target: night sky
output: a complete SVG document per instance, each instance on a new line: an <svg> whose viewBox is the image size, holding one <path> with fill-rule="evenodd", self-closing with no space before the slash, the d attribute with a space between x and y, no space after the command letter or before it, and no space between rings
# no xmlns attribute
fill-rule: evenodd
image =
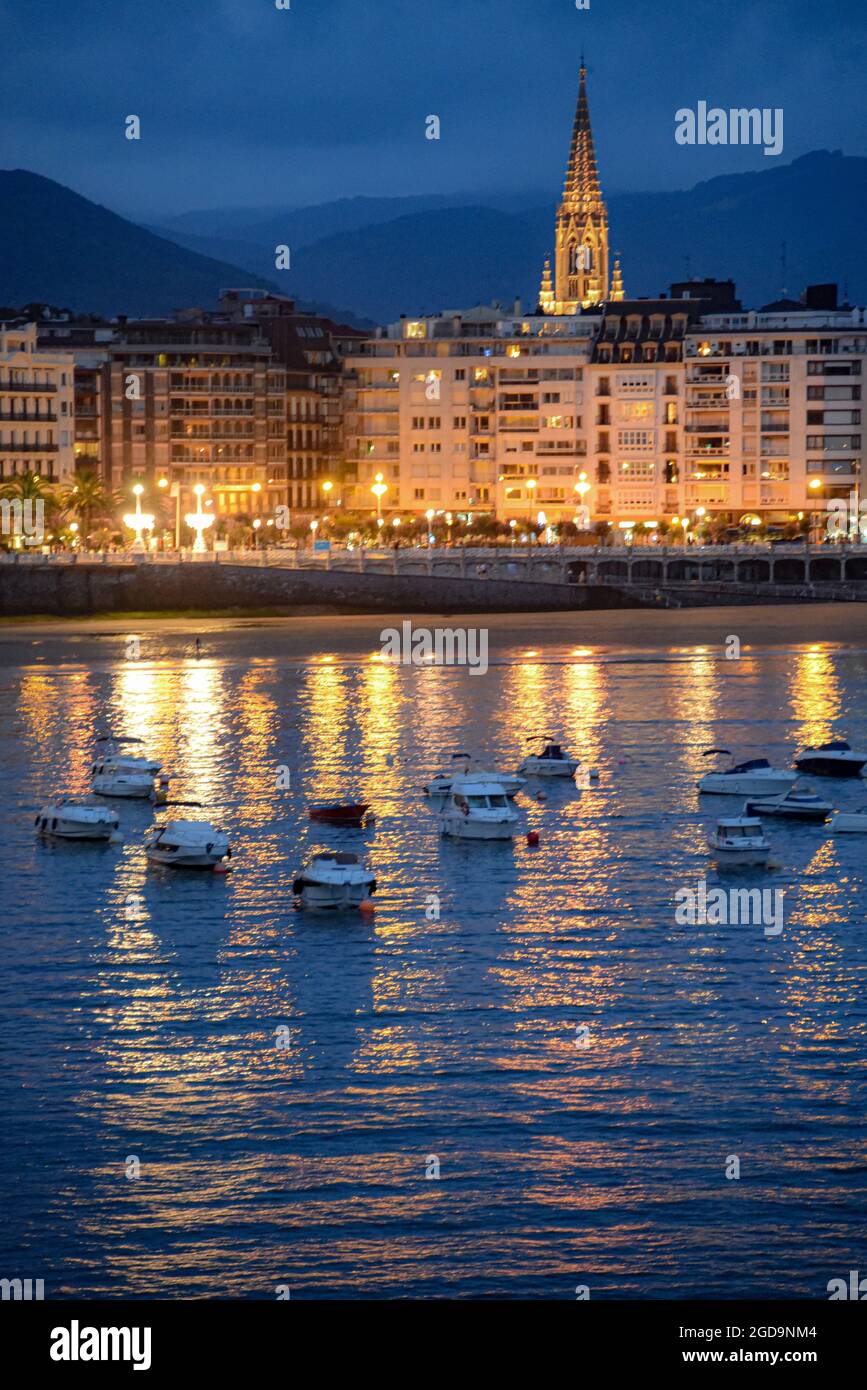
<svg viewBox="0 0 867 1390"><path fill-rule="evenodd" d="M786 112L783 163L817 147L865 154L866 0L664 0L591 0L590 11L577 10L573 0L293 0L287 13L264 0L0 0L0 52L4 54L0 133L0 164L43 173L127 215L156 219L196 208L304 205L356 194L533 191L556 197L562 183L582 44L590 71L590 98L605 193L685 187L717 174L769 167L770 161L754 148L684 148L674 141L674 110L706 100L710 105L780 107ZM123 135L126 114L142 117L142 141L130 143ZM442 140L424 139L424 118L433 112L442 118Z"/></svg>

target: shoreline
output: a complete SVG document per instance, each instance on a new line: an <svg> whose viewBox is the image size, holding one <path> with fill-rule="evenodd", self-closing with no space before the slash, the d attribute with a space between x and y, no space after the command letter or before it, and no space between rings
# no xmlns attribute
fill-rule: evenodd
<svg viewBox="0 0 867 1390"><path fill-rule="evenodd" d="M808 644L822 647L867 648L867 605L810 603L801 605L743 605L672 610L593 610L411 615L414 629L475 627L488 630L492 648L520 645L530 650L537 643L577 646L583 656L586 649L623 650L665 648L722 649L730 635L737 635L747 646L788 648ZM356 634L361 643L377 642L382 629L400 626L409 616L405 612L343 613L327 608L309 607L282 614L267 609L251 611L203 610L100 614L70 617L0 617L0 649L54 639L122 636L135 632L149 636L184 637L266 631L294 636L312 650L328 649L330 636Z"/></svg>

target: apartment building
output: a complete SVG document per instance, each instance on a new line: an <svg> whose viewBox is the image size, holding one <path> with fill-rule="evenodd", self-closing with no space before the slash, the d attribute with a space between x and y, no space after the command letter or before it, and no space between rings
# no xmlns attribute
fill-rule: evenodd
<svg viewBox="0 0 867 1390"><path fill-rule="evenodd" d="M48 483L65 483L72 478L74 471L74 425L73 358L62 352L41 350L38 345L36 324L29 323L11 327L0 326L0 483L27 472L36 473Z"/></svg>
<svg viewBox="0 0 867 1390"><path fill-rule="evenodd" d="M861 383L867 357L867 310L837 305L836 286L810 287L801 301L789 300L744 312L731 283L706 280L678 283L660 299L615 301L596 313L525 316L497 305L396 323L351 350L345 361L346 499L354 509L494 515L499 519L606 521L624 531L701 517L737 527L753 517L775 526L824 509L826 501L861 486Z"/></svg>
<svg viewBox="0 0 867 1390"><path fill-rule="evenodd" d="M524 516L531 501L538 510L550 505L555 516L575 503L575 485L586 465L585 374L592 350L594 318L557 319L538 314L526 318L517 303L508 312L500 304L399 322L348 351L344 362L345 496L347 508L419 512L493 513L504 518ZM377 499L376 486L388 489Z"/></svg>

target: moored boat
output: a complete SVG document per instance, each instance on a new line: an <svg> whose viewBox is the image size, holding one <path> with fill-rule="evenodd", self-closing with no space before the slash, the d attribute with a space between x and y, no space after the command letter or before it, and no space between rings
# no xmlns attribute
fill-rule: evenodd
<svg viewBox="0 0 867 1390"><path fill-rule="evenodd" d="M456 777L453 782L451 792L437 812L441 834L465 840L511 840L515 834L519 818L499 781L470 774Z"/></svg>
<svg viewBox="0 0 867 1390"><path fill-rule="evenodd" d="M541 741L543 746L540 752L527 754L517 770L529 776L544 777L573 778L580 765L579 759L569 757L560 745L546 736L536 735L527 740L528 743Z"/></svg>
<svg viewBox="0 0 867 1390"><path fill-rule="evenodd" d="M154 793L154 775L142 770L131 769L111 759L95 761L91 769L91 785L94 793L103 796L128 799L147 799Z"/></svg>
<svg viewBox="0 0 867 1390"><path fill-rule="evenodd" d="M433 797L449 796L456 776L469 775L472 758L467 754L452 754L453 768L436 774L422 789L426 795ZM516 775L494 772L473 768L473 774L480 779L496 781L501 784L506 795L511 798L515 797L525 785L525 779Z"/></svg>
<svg viewBox="0 0 867 1390"><path fill-rule="evenodd" d="M155 777L162 769L162 763L148 758L121 752L122 748L128 745L142 745L142 740L135 738L120 738L109 735L97 737L96 743L106 745L99 750L98 758L104 761L111 761L117 766L130 771L143 773Z"/></svg>
<svg viewBox="0 0 867 1390"><path fill-rule="evenodd" d="M726 749L709 749L701 756L706 757L728 758L730 765L716 768L702 777L697 785L701 794L750 796L755 795L780 795L788 791L797 780L797 774L788 771L773 769L766 758L753 759L735 764L732 753Z"/></svg>
<svg viewBox="0 0 867 1390"><path fill-rule="evenodd" d="M796 783L786 792L775 796L747 800L744 809L746 815L769 816L805 822L825 823L831 815L833 808L809 787L801 786Z"/></svg>
<svg viewBox="0 0 867 1390"><path fill-rule="evenodd" d="M766 867L769 858L771 846L763 831L762 822L757 818L742 816L719 820L715 832L709 837L709 844L715 861L719 869L741 867Z"/></svg>
<svg viewBox="0 0 867 1390"><path fill-rule="evenodd" d="M223 861L231 857L231 849L227 835L208 822L178 820L168 822L155 828L145 842L145 855L151 863L175 868L212 869L223 865Z"/></svg>
<svg viewBox="0 0 867 1390"><path fill-rule="evenodd" d="M305 907L325 909L358 908L377 890L376 877L363 863L358 854L341 851L321 851L311 857L293 881L293 892Z"/></svg>
<svg viewBox="0 0 867 1390"><path fill-rule="evenodd" d="M805 748L797 754L794 761L799 770L817 775L841 778L859 777L867 762L867 752L854 750L846 740L834 740L824 744Z"/></svg>
<svg viewBox="0 0 867 1390"><path fill-rule="evenodd" d="M365 816L369 809L369 803L353 803L348 802L325 805L308 806L309 818L314 821L339 826L357 827L362 825Z"/></svg>
<svg viewBox="0 0 867 1390"><path fill-rule="evenodd" d="M831 830L832 834L854 833L867 834L867 807L863 807L855 811L840 811L834 816Z"/></svg>
<svg viewBox="0 0 867 1390"><path fill-rule="evenodd" d="M60 796L43 806L35 818L35 826L41 834L72 840L93 841L107 841L118 831L119 821L117 813L85 797L70 797Z"/></svg>

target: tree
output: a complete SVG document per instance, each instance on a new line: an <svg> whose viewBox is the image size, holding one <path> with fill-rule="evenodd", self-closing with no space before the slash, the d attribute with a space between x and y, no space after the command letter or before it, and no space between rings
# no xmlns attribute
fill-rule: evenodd
<svg viewBox="0 0 867 1390"><path fill-rule="evenodd" d="M46 534L53 528L58 512L58 499L53 485L39 475L29 470L24 473L13 477L0 485L0 498L15 503L21 504L29 518L27 525L32 527L32 514L35 504L41 503L43 508L42 527Z"/></svg>
<svg viewBox="0 0 867 1390"><path fill-rule="evenodd" d="M62 503L69 514L73 515L78 523L81 542L86 548L93 527L103 528L114 520L114 512L121 502L120 496L107 488L95 468L85 468L76 474L74 481L63 489L61 496Z"/></svg>

